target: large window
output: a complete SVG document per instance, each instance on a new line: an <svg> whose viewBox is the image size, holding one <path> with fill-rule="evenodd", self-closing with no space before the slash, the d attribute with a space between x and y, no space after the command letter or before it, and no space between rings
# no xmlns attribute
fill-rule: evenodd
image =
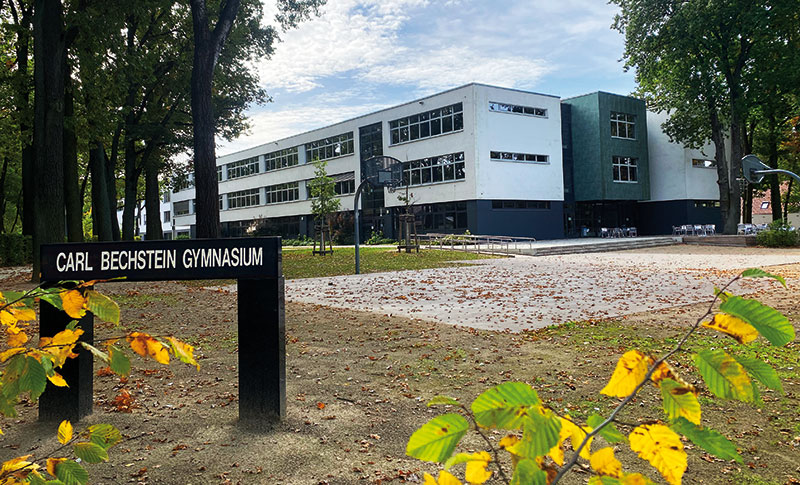
<svg viewBox="0 0 800 485"><path fill-rule="evenodd" d="M463 106L461 102L450 106L421 113L389 122L391 139L391 144L396 144L406 142L461 130L463 129Z"/></svg>
<svg viewBox="0 0 800 485"><path fill-rule="evenodd" d="M306 150L307 162L312 162L316 160L325 160L354 153L353 131L343 134L322 139L306 144Z"/></svg>
<svg viewBox="0 0 800 485"><path fill-rule="evenodd" d="M490 156L491 160L500 161L506 161L527 162L545 164L549 163L549 155L533 154L519 153L505 152L491 151Z"/></svg>
<svg viewBox="0 0 800 485"><path fill-rule="evenodd" d="M550 201L522 200L492 200L492 209L521 209L544 210L550 210Z"/></svg>
<svg viewBox="0 0 800 485"><path fill-rule="evenodd" d="M613 172L613 181L618 182L634 183L638 182L638 159L629 157L614 156L612 160Z"/></svg>
<svg viewBox="0 0 800 485"><path fill-rule="evenodd" d="M417 220L421 219L422 227L425 231L450 231L467 229L467 202L452 202L450 203L445 203L422 205L417 214Z"/></svg>
<svg viewBox="0 0 800 485"><path fill-rule="evenodd" d="M227 178L228 180L259 173L259 162L258 157L253 157L247 159L227 164Z"/></svg>
<svg viewBox="0 0 800 485"><path fill-rule="evenodd" d="M299 186L298 182L291 182L289 183L279 184L266 187L266 204L270 204L290 201L299 200Z"/></svg>
<svg viewBox="0 0 800 485"><path fill-rule="evenodd" d="M175 216L179 216L188 215L190 212L190 201L188 200L173 203L173 212Z"/></svg>
<svg viewBox="0 0 800 485"><path fill-rule="evenodd" d="M228 201L228 209L232 209L255 206L260 204L260 196L259 189L252 189L228 193L227 195Z"/></svg>
<svg viewBox="0 0 800 485"><path fill-rule="evenodd" d="M717 164L715 160L699 159L693 159L692 161L692 165L693 167L704 168L716 168Z"/></svg>
<svg viewBox="0 0 800 485"><path fill-rule="evenodd" d="M222 181L223 172L222 170L222 166L220 165L216 167L217 177L217 181L220 182Z"/></svg>
<svg viewBox="0 0 800 485"><path fill-rule="evenodd" d="M403 163L403 185L409 185L411 186L442 182L447 182L464 179L465 177L465 169L464 152L458 153L426 158Z"/></svg>
<svg viewBox="0 0 800 485"><path fill-rule="evenodd" d="M332 175L329 177L333 179L334 189L334 193L337 195L347 195L355 192L355 179L354 172L347 172L340 174ZM309 199L315 198L312 195L312 190L311 185L312 180L308 180L306 185L307 197Z"/></svg>
<svg viewBox="0 0 800 485"><path fill-rule="evenodd" d="M497 112L518 114L539 117L547 117L547 109L543 108L509 104L496 102L489 102L489 110Z"/></svg>
<svg viewBox="0 0 800 485"><path fill-rule="evenodd" d="M296 165L299 163L298 154L298 146L286 149L280 150L266 154L265 157L265 171L269 171Z"/></svg>
<svg viewBox="0 0 800 485"><path fill-rule="evenodd" d="M635 139L635 115L616 112L611 112L611 136L615 138L631 139Z"/></svg>

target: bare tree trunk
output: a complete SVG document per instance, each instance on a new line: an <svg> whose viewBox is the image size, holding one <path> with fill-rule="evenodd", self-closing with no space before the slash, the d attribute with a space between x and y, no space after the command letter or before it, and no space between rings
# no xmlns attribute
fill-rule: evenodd
<svg viewBox="0 0 800 485"><path fill-rule="evenodd" d="M34 142L35 157L34 170L36 182L35 199L35 219L33 239L33 280L38 281L40 277L40 263L39 252L42 244L64 241L65 231L63 154L64 92L64 74L67 44L64 33L61 0L36 0L34 10L34 42L35 56L34 77L35 81Z"/></svg>
<svg viewBox="0 0 800 485"><path fill-rule="evenodd" d="M783 211L783 220L788 223L788 215L789 209L790 193L791 195L794 179L790 177L788 185L786 196L784 200Z"/></svg>
<svg viewBox="0 0 800 485"><path fill-rule="evenodd" d="M218 184L216 176L215 135L215 128L212 104L212 85L215 66L239 8L240 0L229 0L221 2L219 18L216 26L210 31L206 0L190 0L193 22L194 44L194 53L191 86L191 102L193 123L195 184L196 190L196 220L197 238L217 238L220 234L220 223L218 205Z"/></svg>
<svg viewBox="0 0 800 485"><path fill-rule="evenodd" d="M146 224L146 240L158 240L163 239L163 234L160 216L160 197L159 182L158 184L159 161L158 157L151 156L145 168L145 202Z"/></svg>
<svg viewBox="0 0 800 485"><path fill-rule="evenodd" d="M3 161L2 171L0 174L0 233L5 233L5 223L4 218L6 210L7 205L6 194L6 181L7 171L9 160L9 156L4 156Z"/></svg>
<svg viewBox="0 0 800 485"><path fill-rule="evenodd" d="M69 242L83 242L82 216L82 200L79 193L78 174L77 138L75 130L74 100L70 69L65 64L64 75L64 108L63 153L64 177L64 195L66 215L67 237Z"/></svg>
<svg viewBox="0 0 800 485"><path fill-rule="evenodd" d="M126 133L125 151L124 190L124 205L122 217L122 240L133 240L134 236L137 198L137 192L138 176L136 168L136 160L135 145L133 140L128 138Z"/></svg>
<svg viewBox="0 0 800 485"><path fill-rule="evenodd" d="M105 157L107 166L105 171L107 182L106 181L108 203L111 216L112 239L116 241L120 240L120 234L121 234L119 221L117 215L117 208L118 204L117 199L116 171L119 148L119 143L122 127L118 126L112 141L111 152L111 156Z"/></svg>
<svg viewBox="0 0 800 485"><path fill-rule="evenodd" d="M720 208L723 225L723 234L736 234L738 221L738 200L735 206L730 189L729 174L729 168L726 157L725 150L725 140L721 122L718 116L715 104L713 100L708 100L709 117L711 124L711 134L712 142L715 147L715 159L717 163L718 182L720 197Z"/></svg>
<svg viewBox="0 0 800 485"><path fill-rule="evenodd" d="M97 141L92 144L89 156L89 167L92 178L92 199L94 231L100 241L113 241L111 219L116 220L116 213L109 204L106 170L105 151L101 141Z"/></svg>

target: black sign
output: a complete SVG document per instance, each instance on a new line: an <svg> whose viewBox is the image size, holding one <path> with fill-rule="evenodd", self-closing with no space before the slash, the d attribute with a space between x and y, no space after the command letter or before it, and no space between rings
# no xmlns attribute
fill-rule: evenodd
<svg viewBox="0 0 800 485"><path fill-rule="evenodd" d="M259 238L205 239L166 241L49 244L41 246L41 280L46 281L105 279L120 277L132 281L175 280L231 278L276 278L282 276L280 238L274 237Z"/></svg>

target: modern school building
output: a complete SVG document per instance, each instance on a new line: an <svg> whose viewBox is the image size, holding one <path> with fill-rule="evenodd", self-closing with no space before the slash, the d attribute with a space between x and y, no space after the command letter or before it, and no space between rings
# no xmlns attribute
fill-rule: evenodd
<svg viewBox="0 0 800 485"><path fill-rule="evenodd" d="M368 191L360 197L364 238L377 231L394 238L399 230L397 216L408 210L416 215L418 233L463 233L533 237L547 239L599 234L601 227L637 227L639 234L669 234L674 224L720 224L719 195L712 146L697 151L669 141L660 127L667 117L647 111L644 101L632 97L600 92L564 99L555 96L473 83L366 115L217 158L220 217L224 235L273 234L291 238L314 233L308 182L314 178L313 160L327 160L327 173L334 179L343 214L352 215L355 189L360 181L364 161L385 154L403 162L403 187L393 192L383 189ZM162 214L171 224L173 237L182 234L195 235L194 190L190 179L176 186L170 198L171 210ZM411 202L409 206L398 197L407 194Z"/></svg>

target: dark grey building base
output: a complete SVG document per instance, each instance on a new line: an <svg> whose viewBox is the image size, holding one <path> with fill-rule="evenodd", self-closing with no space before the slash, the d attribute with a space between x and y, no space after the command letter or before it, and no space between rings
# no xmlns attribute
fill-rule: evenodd
<svg viewBox="0 0 800 485"><path fill-rule="evenodd" d="M467 202L468 219L470 232L474 234L525 237L532 237L538 239L555 239L564 238L564 201L549 201L549 208L544 209L522 208L493 208L493 200L474 200Z"/></svg>
<svg viewBox="0 0 800 485"><path fill-rule="evenodd" d="M692 224L715 224L718 231L722 228L721 212L719 207L703 207L708 201L682 200L674 200L670 201L639 202L638 227L640 235L660 235L671 234L673 226Z"/></svg>

